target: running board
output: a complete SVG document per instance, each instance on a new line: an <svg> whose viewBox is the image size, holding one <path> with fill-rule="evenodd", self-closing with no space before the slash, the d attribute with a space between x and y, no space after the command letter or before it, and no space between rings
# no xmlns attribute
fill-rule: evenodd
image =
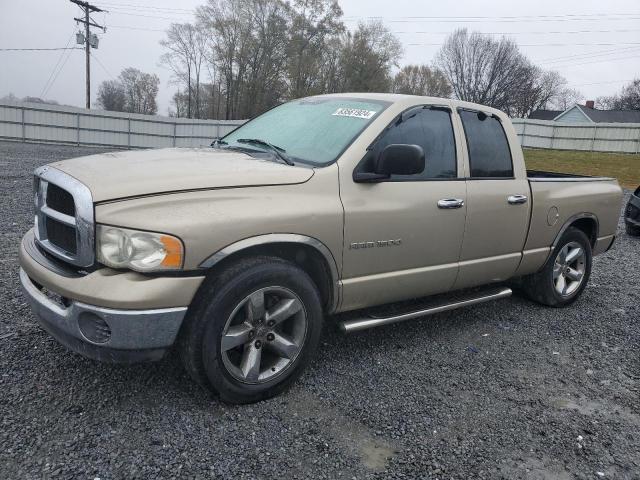
<svg viewBox="0 0 640 480"><path fill-rule="evenodd" d="M483 303L508 297L512 295L512 289L504 287L473 294L466 297L460 297L453 301L436 303L428 307L393 316L377 316L373 314L358 318L354 318L340 322L338 324L343 332L349 333L376 327L404 321L472 305Z"/></svg>

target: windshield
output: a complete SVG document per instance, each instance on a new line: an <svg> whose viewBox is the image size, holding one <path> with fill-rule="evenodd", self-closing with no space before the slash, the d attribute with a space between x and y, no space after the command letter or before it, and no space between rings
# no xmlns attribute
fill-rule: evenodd
<svg viewBox="0 0 640 480"><path fill-rule="evenodd" d="M293 101L274 108L235 130L221 140L222 147L253 148L269 151L269 147L262 146L257 142L247 143L247 139L264 141L280 149L291 159L314 165L326 165L336 160L339 156L377 115L388 106L389 102L344 98L310 98Z"/></svg>

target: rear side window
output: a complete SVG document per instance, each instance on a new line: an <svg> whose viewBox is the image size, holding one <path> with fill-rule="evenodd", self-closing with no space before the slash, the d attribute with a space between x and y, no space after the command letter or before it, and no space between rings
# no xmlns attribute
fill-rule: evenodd
<svg viewBox="0 0 640 480"><path fill-rule="evenodd" d="M385 147L391 144L413 144L421 146L425 152L426 168L421 174L413 175L394 175L391 180L418 180L446 178L453 178L457 176L455 141L450 112L445 110L418 107L404 113L401 120L389 128L376 143L373 150L375 159Z"/></svg>
<svg viewBox="0 0 640 480"><path fill-rule="evenodd" d="M471 177L478 178L500 178L504 177L509 178L513 177L513 170L511 154L506 135L500 122L497 118L478 112L461 110L460 113L465 133L467 143L471 173Z"/></svg>

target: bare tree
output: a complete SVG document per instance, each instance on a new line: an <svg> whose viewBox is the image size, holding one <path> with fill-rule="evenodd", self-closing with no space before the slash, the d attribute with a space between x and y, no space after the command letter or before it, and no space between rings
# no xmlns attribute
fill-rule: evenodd
<svg viewBox="0 0 640 480"><path fill-rule="evenodd" d="M584 99L584 95L578 90L567 87L561 89L555 97L551 99L547 107L554 110L566 110L574 105L581 103Z"/></svg>
<svg viewBox="0 0 640 480"><path fill-rule="evenodd" d="M561 99L562 92L566 90L567 80L557 72L553 71L543 71L538 67L531 65L527 60L529 72L526 80L521 83L519 92L513 92L515 93L505 110L511 114L522 118L527 117L535 110L542 109L548 109L557 101Z"/></svg>
<svg viewBox="0 0 640 480"><path fill-rule="evenodd" d="M392 88L394 93L440 97L450 97L452 90L451 86L442 72L436 68L431 68L425 65L408 65L404 67L395 75Z"/></svg>
<svg viewBox="0 0 640 480"><path fill-rule="evenodd" d="M135 68L130 67L123 70L120 75L119 80L125 93L125 104L124 111L133 113L154 114L157 112L157 107L156 98L160 81L158 75L145 73Z"/></svg>
<svg viewBox="0 0 640 480"><path fill-rule="evenodd" d="M125 111L125 106L126 100L123 84L117 80L106 80L101 83L98 89L96 102L96 106L105 110L122 112Z"/></svg>
<svg viewBox="0 0 640 480"><path fill-rule="evenodd" d="M172 114L233 119L252 117L285 100L307 95L351 90L370 91L390 91L392 79L391 72L402 54L400 42L379 22L359 25L353 33L347 33L342 20L342 12L336 0L209 0L196 11L196 25L173 24L162 43L167 50L161 59L173 72L178 91L174 97Z"/></svg>
<svg viewBox="0 0 640 480"><path fill-rule="evenodd" d="M189 23L172 24L166 32L167 38L160 41L161 45L167 49L166 53L162 55L161 62L165 64L172 70L174 82L184 87L187 95L186 114L188 118L201 118L200 92L201 74L206 52L206 42L204 33L201 28Z"/></svg>
<svg viewBox="0 0 640 480"><path fill-rule="evenodd" d="M540 108L552 101L566 85L566 81L556 72L546 72L535 66L520 52L516 43L504 37L498 40L486 35L476 32L470 34L465 28L455 32L447 38L437 57L437 63L453 87L453 94L459 99L487 105L500 109L511 115L525 116L533 110Z"/></svg>
<svg viewBox="0 0 640 480"><path fill-rule="evenodd" d="M346 37L340 61L340 89L344 91L383 92L390 90L392 81L391 72L392 67L397 66L403 51L400 41L379 21L373 21L369 23L361 23L353 34L349 33Z"/></svg>
<svg viewBox="0 0 640 480"><path fill-rule="evenodd" d="M251 12L248 3L253 0L209 0L206 4L197 9L198 23L208 32L210 53L210 59L220 73L225 93L225 119L244 117L243 112L238 112L238 105L241 87L245 77L251 57L252 30L254 26L251 20Z"/></svg>
<svg viewBox="0 0 640 480"><path fill-rule="evenodd" d="M290 31L287 48L287 66L286 71L288 87L287 97L296 98L311 94L324 92L326 80L319 73L326 64L332 60L330 43L345 31L345 27L341 21L342 11L336 0L294 0L291 10Z"/></svg>
<svg viewBox="0 0 640 480"><path fill-rule="evenodd" d="M600 108L610 110L640 110L640 78L638 78L633 80L630 84L624 86L619 94L607 97L602 97L598 98L597 103Z"/></svg>

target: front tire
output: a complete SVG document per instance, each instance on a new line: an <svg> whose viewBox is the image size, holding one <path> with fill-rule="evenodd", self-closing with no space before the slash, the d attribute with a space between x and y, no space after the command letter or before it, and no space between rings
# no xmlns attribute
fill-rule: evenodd
<svg viewBox="0 0 640 480"><path fill-rule="evenodd" d="M256 257L239 261L213 278L205 280L187 317L179 341L180 354L186 369L196 381L218 394L223 401L230 403L251 403L275 396L291 385L300 375L318 347L323 321L322 303L318 290L312 279L296 265L275 257Z"/></svg>
<svg viewBox="0 0 640 480"><path fill-rule="evenodd" d="M581 295L589 280L592 264L592 250L590 242L584 232L571 226L563 235L544 266L540 271L522 279L521 287L530 299L545 305L555 307L563 307L571 304Z"/></svg>

